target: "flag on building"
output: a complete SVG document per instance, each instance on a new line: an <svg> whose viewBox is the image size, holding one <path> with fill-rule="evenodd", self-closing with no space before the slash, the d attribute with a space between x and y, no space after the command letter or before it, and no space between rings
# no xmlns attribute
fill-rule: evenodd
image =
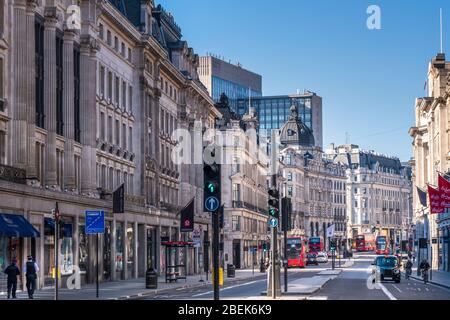
<svg viewBox="0 0 450 320"><path fill-rule="evenodd" d="M438 190L430 186L428 186L428 190L430 209L430 213L433 214L439 214L444 212L446 210L442 207L441 202L441 192Z"/></svg>
<svg viewBox="0 0 450 320"><path fill-rule="evenodd" d="M438 184L439 190L441 193L441 205L444 209L449 208L450 208L450 182L443 177L444 176L439 175L438 180Z"/></svg>
<svg viewBox="0 0 450 320"><path fill-rule="evenodd" d="M194 201L195 197L181 210L180 227L180 232L193 232L194 230Z"/></svg>
<svg viewBox="0 0 450 320"><path fill-rule="evenodd" d="M335 226L334 224L332 225L331 226L327 228L326 233L328 238L330 238L334 237L335 233Z"/></svg>
<svg viewBox="0 0 450 320"><path fill-rule="evenodd" d="M420 203L423 207L427 207L427 193L420 188L418 187L416 187Z"/></svg>
<svg viewBox="0 0 450 320"><path fill-rule="evenodd" d="M125 213L124 210L124 184L122 184L117 190L113 192L113 213Z"/></svg>

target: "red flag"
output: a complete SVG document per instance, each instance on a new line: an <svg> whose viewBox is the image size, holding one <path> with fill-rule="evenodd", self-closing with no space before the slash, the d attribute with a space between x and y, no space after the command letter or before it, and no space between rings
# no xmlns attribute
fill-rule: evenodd
<svg viewBox="0 0 450 320"><path fill-rule="evenodd" d="M441 202L441 193L440 191L435 189L430 186L428 186L428 192L429 198L430 210L431 214L439 214L444 212L446 210L442 207Z"/></svg>
<svg viewBox="0 0 450 320"><path fill-rule="evenodd" d="M441 199L441 207L446 208L450 208L450 182L440 175L439 174L438 181L438 185L440 193Z"/></svg>

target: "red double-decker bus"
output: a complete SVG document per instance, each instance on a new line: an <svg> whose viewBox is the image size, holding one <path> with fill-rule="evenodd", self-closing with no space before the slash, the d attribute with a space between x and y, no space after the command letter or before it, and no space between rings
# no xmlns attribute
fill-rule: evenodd
<svg viewBox="0 0 450 320"><path fill-rule="evenodd" d="M307 242L305 238L301 236L296 237L291 237L287 238L287 262L289 268L296 267L304 268L306 265L306 246Z"/></svg>
<svg viewBox="0 0 450 320"><path fill-rule="evenodd" d="M324 251L324 241L323 237L310 237L308 243L309 248L309 252L317 253L320 252Z"/></svg>
<svg viewBox="0 0 450 320"><path fill-rule="evenodd" d="M377 236L376 241L376 254L379 255L383 255L390 254L389 245L389 239L385 236Z"/></svg>
<svg viewBox="0 0 450 320"><path fill-rule="evenodd" d="M376 247L375 242L374 236L372 235L359 235L355 237L356 249L359 252L363 252L374 251Z"/></svg>

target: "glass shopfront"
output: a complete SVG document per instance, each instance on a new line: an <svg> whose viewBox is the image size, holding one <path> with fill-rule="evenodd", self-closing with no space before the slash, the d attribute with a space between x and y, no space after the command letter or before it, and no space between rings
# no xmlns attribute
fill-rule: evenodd
<svg viewBox="0 0 450 320"><path fill-rule="evenodd" d="M123 224L122 222L117 222L116 225L116 247L115 266L115 270L117 278L118 279L123 279L124 277L123 271L124 269L124 244L123 237L124 233Z"/></svg>
<svg viewBox="0 0 450 320"><path fill-rule="evenodd" d="M54 220L50 218L44 218L44 259L43 263L44 269L44 286L46 287L54 285L54 279L53 274L55 263L55 250L54 252L55 245L55 241Z"/></svg>
<svg viewBox="0 0 450 320"><path fill-rule="evenodd" d="M59 248L60 257L59 262L61 273L61 275L71 275L73 272L73 236L72 238L73 230L73 218L63 218L64 222L64 225L61 231L61 239L59 243L60 247Z"/></svg>
<svg viewBox="0 0 450 320"><path fill-rule="evenodd" d="M154 228L148 228L147 231L147 269L150 268L157 269L156 260L156 250L157 246L156 237L156 229Z"/></svg>
<svg viewBox="0 0 450 320"><path fill-rule="evenodd" d="M111 280L111 222L109 221L105 221L105 229L103 245L103 279L106 280Z"/></svg>
<svg viewBox="0 0 450 320"><path fill-rule="evenodd" d="M85 227L84 222L80 221L78 233L79 245L79 267L82 274L87 272L88 270L89 256L88 258L89 238L85 232Z"/></svg>
<svg viewBox="0 0 450 320"><path fill-rule="evenodd" d="M6 276L3 272L4 269L11 264L12 260L15 259L17 260L17 264L21 269L22 262L21 258L22 254L22 239L13 237L12 238L0 236L0 292L6 292L7 286Z"/></svg>
<svg viewBox="0 0 450 320"><path fill-rule="evenodd" d="M134 236L135 238L133 224L129 223L130 224L127 224L126 236L127 234L126 241L127 251L128 255L127 264L127 278L131 278L133 277L134 269L134 259L135 255L134 248Z"/></svg>

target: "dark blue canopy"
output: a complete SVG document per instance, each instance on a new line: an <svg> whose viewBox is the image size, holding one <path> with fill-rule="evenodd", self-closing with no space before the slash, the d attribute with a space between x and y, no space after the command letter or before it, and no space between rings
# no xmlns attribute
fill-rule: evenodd
<svg viewBox="0 0 450 320"><path fill-rule="evenodd" d="M8 214L0 214L0 236L15 237L40 237L39 231L34 228L24 217L20 215Z"/></svg>

